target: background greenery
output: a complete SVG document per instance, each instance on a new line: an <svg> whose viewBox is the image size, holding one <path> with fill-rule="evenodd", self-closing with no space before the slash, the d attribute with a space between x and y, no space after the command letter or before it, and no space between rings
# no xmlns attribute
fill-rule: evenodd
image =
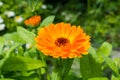
<svg viewBox="0 0 120 80"><path fill-rule="evenodd" d="M6 28L4 31L0 32L0 34L6 34L4 33L15 31L17 25L21 25L24 26L24 22L17 24L19 23L15 23L14 18L7 18L3 13L7 10L9 10L14 11L16 16L17 16L21 15L24 19L24 20L28 18L33 15L41 15L42 19L43 19L47 16L51 15L55 15L56 17L54 23L63 21L65 22L69 22L76 25L81 25L88 34L91 35L91 40L94 44L94 46L99 46L102 42L107 41L111 43L112 43L113 47L116 48L120 46L120 25L119 21L120 19L120 8L119 10L120 4L120 0L67 0L69 1L63 0L58 1L54 0L38 0L39 3L38 3L34 13L30 10L34 8L30 6L27 2L29 2L29 0L10 0L12 1L4 0L0 0L1 1L5 4L0 8L0 16L5 20ZM35 4L34 0L30 0L33 1L32 6L36 5ZM42 8L43 5L47 6L45 7L47 8Z"/></svg>
<svg viewBox="0 0 120 80"><path fill-rule="evenodd" d="M43 21L47 16L54 15L54 16L49 17L50 21L55 23L60 22L69 22L72 24L76 25L80 25L84 29L87 34L91 36L91 40L92 44L97 49L91 48L89 52L91 54L83 58L79 61L79 59L75 59L69 74L66 78L66 80L83 80L82 76L86 79L93 80L109 80L107 79L115 80L119 80L120 74L120 60L119 56L113 60L109 58L112 48L120 48L120 16L120 0L59 0L61 1L53 0L9 0L11 1L5 0L0 0L0 1L4 3L3 6L0 6L0 16L3 18L4 22L5 26L6 24L5 30L1 31L0 32L0 76L1 80L39 80L41 77L41 80L45 80L50 77L46 73L50 72L50 74L52 69L55 62L55 60L50 57L45 57L46 63L47 61L47 66L42 59L39 51L33 46L30 44L33 44L35 35L26 25L25 27L24 20L25 20L34 15L41 15ZM10 18L5 15L5 11L11 11L15 12L15 16L11 17ZM17 23L15 20L16 15L17 16L22 16L23 20L21 23ZM108 43L105 42L99 49L98 47L105 41L109 41L112 45L112 46ZM90 79L88 78L93 78L91 77L102 77L99 79ZM27 43L30 43L29 49L26 45ZM90 74L93 72L97 74L94 75ZM81 73L78 71L80 70L79 66L81 67ZM86 60L86 68L84 63ZM102 53L106 55L103 57ZM30 2L28 1L32 1L32 5ZM35 1L39 1L37 2L37 6ZM54 21L54 17L55 15L55 19ZM81 65L79 65L80 61ZM110 57L113 58L114 56ZM45 68L48 67L48 71L47 68ZM88 75L85 74L87 73Z"/></svg>

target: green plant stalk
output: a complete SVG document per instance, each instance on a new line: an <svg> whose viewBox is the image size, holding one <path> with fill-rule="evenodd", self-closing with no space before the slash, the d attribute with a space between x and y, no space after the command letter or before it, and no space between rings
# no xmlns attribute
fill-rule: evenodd
<svg viewBox="0 0 120 80"><path fill-rule="evenodd" d="M72 59L68 59L62 60L63 65L62 72L62 80L64 80L66 76L69 72L71 68L72 64L74 60L74 58Z"/></svg>
<svg viewBox="0 0 120 80"><path fill-rule="evenodd" d="M61 69L62 71L61 59L59 58L55 60L57 61L56 62L55 67L52 73L52 80L62 80L62 79L61 76L62 78L61 72L62 74Z"/></svg>
<svg viewBox="0 0 120 80"><path fill-rule="evenodd" d="M28 0L28 4L30 7L31 12L34 13L34 12L39 0Z"/></svg>
<svg viewBox="0 0 120 80"><path fill-rule="evenodd" d="M39 0L36 0L36 1L32 9L32 12L34 12Z"/></svg>
<svg viewBox="0 0 120 80"><path fill-rule="evenodd" d="M41 53L43 52L38 52L39 57L38 58L46 65L47 65L45 59L43 54ZM47 66L43 69L45 69L46 73L47 80L51 80L50 75L48 71L48 70ZM39 73L39 75L40 75L40 74Z"/></svg>
<svg viewBox="0 0 120 80"><path fill-rule="evenodd" d="M55 67L52 74L52 80L64 80L66 76L70 70L71 67L74 59L64 59L58 58L60 59L57 59Z"/></svg>
<svg viewBox="0 0 120 80"><path fill-rule="evenodd" d="M32 4L31 0L28 0L28 5L30 6L30 10L32 10Z"/></svg>
<svg viewBox="0 0 120 80"><path fill-rule="evenodd" d="M37 71L39 78L41 80L42 76L41 75L41 70L40 67Z"/></svg>
<svg viewBox="0 0 120 80"><path fill-rule="evenodd" d="M51 75L47 74L47 80L51 80L50 76Z"/></svg>
<svg viewBox="0 0 120 80"><path fill-rule="evenodd" d="M87 0L87 9L88 13L90 9L90 5L91 3L90 4L91 1L92 0Z"/></svg>

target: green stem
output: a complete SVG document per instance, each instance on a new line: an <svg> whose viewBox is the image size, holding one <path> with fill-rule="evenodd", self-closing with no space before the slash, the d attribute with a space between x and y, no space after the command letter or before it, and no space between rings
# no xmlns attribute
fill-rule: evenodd
<svg viewBox="0 0 120 80"><path fill-rule="evenodd" d="M34 0L35 3L32 9L32 12L34 12L39 0L36 0L36 3Z"/></svg>
<svg viewBox="0 0 120 80"><path fill-rule="evenodd" d="M50 75L51 74L47 73L47 80L51 80Z"/></svg>
<svg viewBox="0 0 120 80"><path fill-rule="evenodd" d="M74 60L75 59L66 59L61 62L63 62L62 75L62 80L64 80L66 76L69 72L71 68L72 64Z"/></svg>
<svg viewBox="0 0 120 80"><path fill-rule="evenodd" d="M32 4L31 0L28 0L28 5L30 6L30 10L32 10Z"/></svg>
<svg viewBox="0 0 120 80"><path fill-rule="evenodd" d="M41 70L40 67L37 71L39 78L41 80L42 76L41 78Z"/></svg>
<svg viewBox="0 0 120 80"><path fill-rule="evenodd" d="M58 60L57 58L56 64L54 70L52 74L52 80L64 80L66 76L70 70L74 59L63 59L59 58Z"/></svg>
<svg viewBox="0 0 120 80"><path fill-rule="evenodd" d="M90 2L92 1L88 0L87 1L87 9L88 13L90 9Z"/></svg>
<svg viewBox="0 0 120 80"><path fill-rule="evenodd" d="M61 80L62 74L61 76L62 65L59 63L61 63L61 59L59 58L55 60L57 61L56 62L55 67L52 73L52 80Z"/></svg>
<svg viewBox="0 0 120 80"><path fill-rule="evenodd" d="M38 58L46 65L45 69L44 67L46 73L47 79L47 80L51 80L50 75L48 71L48 67L47 67L46 61L43 54L40 52L38 52L39 57Z"/></svg>

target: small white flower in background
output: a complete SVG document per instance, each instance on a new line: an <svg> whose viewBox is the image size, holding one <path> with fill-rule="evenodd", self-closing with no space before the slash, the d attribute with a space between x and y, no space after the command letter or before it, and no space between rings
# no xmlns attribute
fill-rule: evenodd
<svg viewBox="0 0 120 80"><path fill-rule="evenodd" d="M16 16L15 19L16 22L21 23L23 21L23 17L19 16Z"/></svg>
<svg viewBox="0 0 120 80"><path fill-rule="evenodd" d="M66 21L70 21L73 17L73 15L69 13L67 13L64 11L60 14L63 16L64 16Z"/></svg>
<svg viewBox="0 0 120 80"><path fill-rule="evenodd" d="M41 7L42 9L46 9L47 7L44 3Z"/></svg>
<svg viewBox="0 0 120 80"><path fill-rule="evenodd" d="M4 30L5 28L5 24L0 24L0 31Z"/></svg>
<svg viewBox="0 0 120 80"><path fill-rule="evenodd" d="M68 21L70 20L70 17L69 16L65 16L65 20Z"/></svg>
<svg viewBox="0 0 120 80"><path fill-rule="evenodd" d="M27 50L28 49L32 47L33 46L29 43L28 42L25 46Z"/></svg>
<svg viewBox="0 0 120 80"><path fill-rule="evenodd" d="M15 42L14 41L10 41L10 44L13 45L14 45Z"/></svg>
<svg viewBox="0 0 120 80"><path fill-rule="evenodd" d="M6 52L7 51L10 49L7 45L6 47L2 50Z"/></svg>
<svg viewBox="0 0 120 80"><path fill-rule="evenodd" d="M14 15L16 14L12 11L5 11L5 13L3 14L7 15L8 18L16 16Z"/></svg>
<svg viewBox="0 0 120 80"><path fill-rule="evenodd" d="M3 2L0 1L0 7L3 6Z"/></svg>
<svg viewBox="0 0 120 80"><path fill-rule="evenodd" d="M72 19L73 15L71 14L69 14L65 16L66 21L70 21Z"/></svg>
<svg viewBox="0 0 120 80"><path fill-rule="evenodd" d="M67 14L64 10L61 14L62 16L66 16Z"/></svg>
<svg viewBox="0 0 120 80"><path fill-rule="evenodd" d="M7 40L5 43L5 45L9 46L10 45L14 45L14 41L10 40Z"/></svg>
<svg viewBox="0 0 120 80"><path fill-rule="evenodd" d="M1 17L0 15L0 23L3 23L4 21Z"/></svg>

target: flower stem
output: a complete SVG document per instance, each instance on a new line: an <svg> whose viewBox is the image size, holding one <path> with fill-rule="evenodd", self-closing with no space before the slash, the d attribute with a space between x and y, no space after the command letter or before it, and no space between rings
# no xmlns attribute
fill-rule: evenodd
<svg viewBox="0 0 120 80"><path fill-rule="evenodd" d="M64 80L66 76L70 70L71 67L74 59L64 59L58 58L60 59L57 59L55 67L52 73L52 80Z"/></svg>

